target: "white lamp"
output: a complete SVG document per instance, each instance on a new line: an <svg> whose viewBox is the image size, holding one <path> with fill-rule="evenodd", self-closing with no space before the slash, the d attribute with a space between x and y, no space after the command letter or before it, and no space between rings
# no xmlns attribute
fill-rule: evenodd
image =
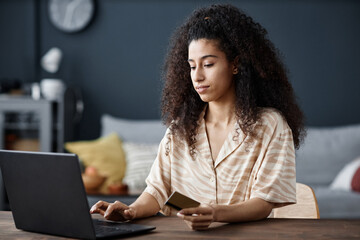
<svg viewBox="0 0 360 240"><path fill-rule="evenodd" d="M41 92L43 96L44 97L49 100L56 100L60 99L63 95L65 89L65 85L61 79L49 78L45 79L42 79L40 85ZM50 73L55 73L58 71L62 58L62 50L56 47L52 47L42 58L41 61L41 65L44 70Z"/></svg>
<svg viewBox="0 0 360 240"><path fill-rule="evenodd" d="M42 57L41 61L41 65L44 70L50 73L55 73L58 71L62 58L62 53L61 49L57 48L58 47L53 47Z"/></svg>

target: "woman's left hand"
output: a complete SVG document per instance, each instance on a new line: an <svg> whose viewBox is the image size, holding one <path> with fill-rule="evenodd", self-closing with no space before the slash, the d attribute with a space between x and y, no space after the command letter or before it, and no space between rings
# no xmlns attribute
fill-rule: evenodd
<svg viewBox="0 0 360 240"><path fill-rule="evenodd" d="M214 217L215 213L214 208L210 206L205 204L201 204L199 207L193 208L189 208L183 209L177 213L177 216L185 221L186 224L193 230L206 230L214 220Z"/></svg>

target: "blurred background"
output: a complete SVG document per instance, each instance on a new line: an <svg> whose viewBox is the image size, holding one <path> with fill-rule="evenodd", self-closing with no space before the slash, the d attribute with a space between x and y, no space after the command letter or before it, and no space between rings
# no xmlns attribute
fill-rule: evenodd
<svg viewBox="0 0 360 240"><path fill-rule="evenodd" d="M44 78L61 78L65 84L81 91L84 105L83 115L73 136L73 140L96 139L100 133L100 116L105 113L118 117L132 119L160 119L161 71L171 34L195 8L213 3L221 3L225 1L174 0L110 0L92 1L92 13L82 28L77 31L69 32L55 24L51 19L50 0L0 0L0 81L3 85L23 85L40 82ZM305 113L307 126L329 126L346 125L360 122L360 46L360 2L355 0L251 0L239 1L226 1L242 9L268 30L269 37L281 53L300 104ZM62 50L62 62L58 72L52 73L44 71L40 64L41 57L54 46Z"/></svg>

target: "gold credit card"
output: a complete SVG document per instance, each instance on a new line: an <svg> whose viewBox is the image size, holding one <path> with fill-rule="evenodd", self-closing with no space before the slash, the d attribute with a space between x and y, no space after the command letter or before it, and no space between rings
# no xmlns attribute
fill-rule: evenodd
<svg viewBox="0 0 360 240"><path fill-rule="evenodd" d="M176 192L173 192L165 204L179 211L182 209L187 208L197 207L201 204L200 203L180 193L175 191Z"/></svg>

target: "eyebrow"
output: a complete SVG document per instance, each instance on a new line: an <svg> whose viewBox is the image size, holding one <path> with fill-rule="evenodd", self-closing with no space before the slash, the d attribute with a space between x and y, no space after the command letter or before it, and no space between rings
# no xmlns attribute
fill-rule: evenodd
<svg viewBox="0 0 360 240"><path fill-rule="evenodd" d="M210 58L208 57L218 58L218 56L214 55L205 55L201 57L201 59ZM193 62L195 60L191 59L186 60L189 62Z"/></svg>

